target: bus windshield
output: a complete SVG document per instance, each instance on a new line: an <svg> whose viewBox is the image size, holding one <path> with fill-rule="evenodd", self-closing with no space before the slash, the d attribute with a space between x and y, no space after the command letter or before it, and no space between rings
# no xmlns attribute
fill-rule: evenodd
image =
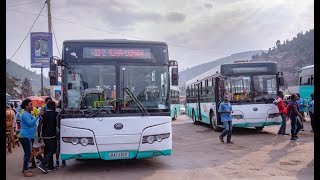
<svg viewBox="0 0 320 180"><path fill-rule="evenodd" d="M67 71L67 75L65 83L67 91L64 102L65 102L64 107L68 110L77 111L86 114L90 113L95 109L105 108L105 111L101 111L101 116L105 116L102 114L133 113L138 113L139 109L137 105L123 89L123 87L127 87L132 93L149 112L159 112L163 109L169 109L168 92L168 66L139 66L131 65L119 67L120 75L120 79L117 88L116 71L117 73L116 66L99 64L100 65L77 64L70 66L74 69ZM119 106L119 112L117 107L117 106ZM117 93L121 92L118 96Z"/></svg>
<svg viewBox="0 0 320 180"><path fill-rule="evenodd" d="M124 105L122 108L122 110L130 112L137 110L137 106L130 97L129 95L122 91L123 87L128 87L133 94L148 111L157 111L160 109L169 109L168 92L168 66L131 66L121 66L121 74L120 78L121 84L121 89L122 95L119 96L124 97Z"/></svg>
<svg viewBox="0 0 320 180"><path fill-rule="evenodd" d="M225 94L229 96L230 103L231 102L236 102L240 103L245 102L267 102L265 103L271 102L275 99L277 91L276 75L257 75L253 76L247 75L242 75L240 76L229 76L225 79L224 84L224 88Z"/></svg>

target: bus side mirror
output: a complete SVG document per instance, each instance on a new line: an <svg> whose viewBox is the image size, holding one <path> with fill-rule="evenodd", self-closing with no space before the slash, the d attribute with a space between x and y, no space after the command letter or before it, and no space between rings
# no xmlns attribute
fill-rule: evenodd
<svg viewBox="0 0 320 180"><path fill-rule="evenodd" d="M53 85L58 85L58 71L57 64L55 64L52 60L50 63L49 75L50 83L51 87Z"/></svg>
<svg viewBox="0 0 320 180"><path fill-rule="evenodd" d="M170 83L174 86L178 86L179 75L178 72L178 68L172 68L171 70L172 74L171 72L172 77L171 75L171 82L173 83Z"/></svg>
<svg viewBox="0 0 320 180"><path fill-rule="evenodd" d="M279 84L280 86L284 86L284 78L282 77L278 77Z"/></svg>

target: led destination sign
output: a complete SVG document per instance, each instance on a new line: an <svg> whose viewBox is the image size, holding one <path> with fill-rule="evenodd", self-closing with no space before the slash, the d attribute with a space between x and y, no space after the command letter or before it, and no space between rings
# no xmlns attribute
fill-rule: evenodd
<svg viewBox="0 0 320 180"><path fill-rule="evenodd" d="M104 48L90 47L87 47L83 48L83 58L92 58L105 59L151 59L151 55L150 48L108 48L102 47Z"/></svg>

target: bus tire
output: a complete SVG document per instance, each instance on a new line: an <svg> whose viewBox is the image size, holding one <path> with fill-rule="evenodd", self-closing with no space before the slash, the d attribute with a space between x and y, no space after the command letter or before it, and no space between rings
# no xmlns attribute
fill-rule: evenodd
<svg viewBox="0 0 320 180"><path fill-rule="evenodd" d="M256 127L254 128L258 131L262 131L264 127L265 126L261 127Z"/></svg>
<svg viewBox="0 0 320 180"><path fill-rule="evenodd" d="M175 108L174 113L174 115L172 119L172 120L176 120L177 118L177 112Z"/></svg>
<svg viewBox="0 0 320 180"><path fill-rule="evenodd" d="M210 115L210 124L212 129L217 132L222 132L223 128L222 128L218 126L217 127L216 121L213 115L213 113L211 110Z"/></svg>
<svg viewBox="0 0 320 180"><path fill-rule="evenodd" d="M198 125L199 123L196 119L194 109L192 112L192 119L195 125Z"/></svg>

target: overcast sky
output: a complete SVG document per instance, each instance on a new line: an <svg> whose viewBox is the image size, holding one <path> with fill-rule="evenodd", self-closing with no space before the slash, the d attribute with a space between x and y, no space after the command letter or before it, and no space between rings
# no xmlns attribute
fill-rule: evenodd
<svg viewBox="0 0 320 180"><path fill-rule="evenodd" d="M60 51L64 40L79 39L137 39L163 41L169 43L169 53L170 59L178 60L180 70L217 59L235 53L253 50L267 49L274 46L277 40L292 39L300 31L304 32L314 27L314 0L191 0L64 0L51 0L54 31ZM6 19L6 48L7 58L11 58L28 31L45 1L27 0L6 0L7 4ZM30 37L28 37L13 60L23 66L30 67ZM47 17L47 10L46 6L31 32L48 32ZM54 41L54 55L59 55ZM36 70L40 73L40 69L31 69ZM46 69L44 75L48 75Z"/></svg>

